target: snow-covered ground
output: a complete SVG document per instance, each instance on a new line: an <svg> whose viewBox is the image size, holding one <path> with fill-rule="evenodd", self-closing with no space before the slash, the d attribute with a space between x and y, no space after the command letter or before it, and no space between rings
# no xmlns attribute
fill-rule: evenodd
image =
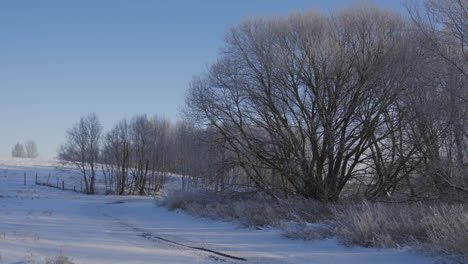
<svg viewBox="0 0 468 264"><path fill-rule="evenodd" d="M263 263L267 264L284 263L360 263L433 263L432 259L409 251L385 249L370 249L359 247L348 248L341 246L333 239L321 241L299 241L282 238L276 229L256 230L238 228L235 224L191 217L181 212L171 212L157 206L152 197L107 196L101 195L89 196L74 192L34 185L36 171L41 181L48 178L50 182L65 179L70 186L79 184L79 179L76 173L55 168L59 162L23 159L0 158L0 263L16 264L25 263L44 263L46 257L56 256L61 252L73 258L74 263L80 264L119 263ZM25 172L27 176L27 185L23 183Z"/></svg>

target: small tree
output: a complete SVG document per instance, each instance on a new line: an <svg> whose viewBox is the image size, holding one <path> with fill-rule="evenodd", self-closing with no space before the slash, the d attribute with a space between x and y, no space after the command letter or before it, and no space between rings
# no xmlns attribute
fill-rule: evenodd
<svg viewBox="0 0 468 264"><path fill-rule="evenodd" d="M86 193L91 194L95 194L96 164L98 160L99 150L99 144L102 131L102 126L96 114L92 113L80 118L79 122L74 125L67 133L67 140L65 144L60 147L59 154L60 159L71 162L81 171L85 185Z"/></svg>
<svg viewBox="0 0 468 264"><path fill-rule="evenodd" d="M26 157L25 149L24 148L23 144L22 144L18 142L18 143L15 144L12 150L12 157L17 157L22 158Z"/></svg>

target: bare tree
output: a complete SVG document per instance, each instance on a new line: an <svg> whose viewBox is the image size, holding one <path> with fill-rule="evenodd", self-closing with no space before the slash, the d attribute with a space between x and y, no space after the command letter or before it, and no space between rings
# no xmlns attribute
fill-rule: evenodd
<svg viewBox="0 0 468 264"><path fill-rule="evenodd" d="M415 143L413 140L410 128L410 121L407 117L407 113L401 109L401 105L398 103L389 108L387 112L383 113L384 121L371 138L370 150L366 152L367 158L363 163L366 169L366 178L363 182L367 187L364 191L365 197L370 200L374 200L380 198L386 198L389 196L393 196L399 186L400 182L404 181L411 197L416 196L411 181L411 177L422 162L420 145ZM387 135L380 140L377 139L383 135Z"/></svg>
<svg viewBox="0 0 468 264"><path fill-rule="evenodd" d="M67 141L60 147L59 154L59 158L63 160L68 161L75 165L81 172L85 186L87 194L95 194L96 192L95 188L97 165L99 153L99 147L102 130L102 126L96 114L92 113L82 117L71 129L67 131Z"/></svg>
<svg viewBox="0 0 468 264"><path fill-rule="evenodd" d="M274 195L277 182L283 182L290 193L324 201L336 200L347 182L360 174L360 165L373 141L381 141L385 134L375 138L376 131L385 120L383 115L396 100L411 69L413 43L408 34L408 24L399 15L365 6L352 9L346 9L329 17L319 13L294 14L285 19L271 18L248 19L228 32L222 56L207 74L193 81L187 100L188 108L192 115L217 128L237 157L239 164L259 189Z"/></svg>
<svg viewBox="0 0 468 264"><path fill-rule="evenodd" d="M28 140L25 144L26 157L31 158L36 158L38 157L37 144L32 140Z"/></svg>
<svg viewBox="0 0 468 264"><path fill-rule="evenodd" d="M425 0L412 2L406 6L416 27L415 37L419 38L420 45L426 54L424 63L418 64L417 80L413 83L410 96L406 98L408 112L414 119L412 130L414 140L421 148L421 155L424 160L424 166L421 170L421 174L430 176L440 196L452 195L454 190L468 193L468 167L468 132L468 71L468 2L464 0Z"/></svg>
<svg viewBox="0 0 468 264"><path fill-rule="evenodd" d="M170 158L170 147L173 139L171 137L171 123L166 119L156 116L155 116L149 120L150 126L150 138L151 136L150 145L150 160L149 185L150 189L154 192L158 192L163 186L165 182L165 173L169 170Z"/></svg>
<svg viewBox="0 0 468 264"><path fill-rule="evenodd" d="M109 180L114 182L115 189L115 193L119 195L123 195L128 187L128 176L130 168L130 160L132 149L130 142L129 126L125 118L123 119L111 130L105 134L102 155L103 174L109 177Z"/></svg>
<svg viewBox="0 0 468 264"><path fill-rule="evenodd" d="M129 130L131 143L132 147L131 166L130 171L133 178L133 188L130 192L142 195L145 193L147 178L149 171L150 156L151 148L154 138L151 137L151 126L149 121L146 115L141 115L133 118L129 126Z"/></svg>
<svg viewBox="0 0 468 264"><path fill-rule="evenodd" d="M423 37L422 45L429 50L441 57L449 64L461 73L468 79L468 2L465 0L419 0L409 2L406 6L409 13L413 21L418 28Z"/></svg>
<svg viewBox="0 0 468 264"><path fill-rule="evenodd" d="M25 152L23 144L22 144L18 142L18 143L15 144L12 150L12 157L17 157L22 158L26 157L26 152Z"/></svg>

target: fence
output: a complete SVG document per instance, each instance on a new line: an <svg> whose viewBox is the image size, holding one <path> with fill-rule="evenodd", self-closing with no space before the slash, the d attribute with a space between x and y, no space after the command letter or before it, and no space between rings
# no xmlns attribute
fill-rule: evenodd
<svg viewBox="0 0 468 264"><path fill-rule="evenodd" d="M47 181L43 182L41 182L38 178L38 174L36 171L35 178L35 185L45 186L62 190L71 191L81 193L83 193L82 184L82 179L80 182L80 189L77 189L75 184L72 189L66 186L65 180L60 180L58 177L56 180L56 184L51 183L50 180L51 175L50 172L47 178ZM24 174L24 185L26 185L27 181L27 177L25 172Z"/></svg>

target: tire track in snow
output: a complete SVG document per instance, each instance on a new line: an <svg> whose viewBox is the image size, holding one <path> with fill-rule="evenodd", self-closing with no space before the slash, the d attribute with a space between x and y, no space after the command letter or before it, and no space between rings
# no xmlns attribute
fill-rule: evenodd
<svg viewBox="0 0 468 264"><path fill-rule="evenodd" d="M171 240L162 237L146 231L140 228L128 223L123 221L119 218L110 216L106 213L102 213L103 216L111 218L121 225L125 226L129 228L133 231L139 233L139 236L153 242L164 242L176 246L184 248L189 249L200 251L211 254L208 256L212 259L220 261L225 261L219 257L221 257L234 260L246 262L247 260L246 258L240 257L235 256L218 251L209 249L203 247L191 246Z"/></svg>

